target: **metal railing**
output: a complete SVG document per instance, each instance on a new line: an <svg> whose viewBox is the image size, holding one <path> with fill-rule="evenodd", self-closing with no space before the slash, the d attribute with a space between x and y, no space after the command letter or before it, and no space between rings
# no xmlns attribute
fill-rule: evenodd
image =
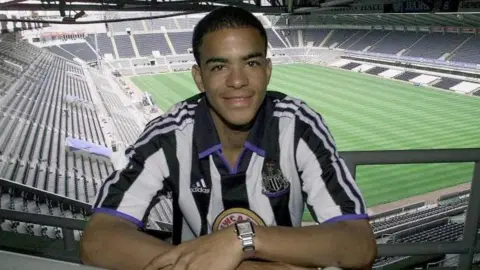
<svg viewBox="0 0 480 270"><path fill-rule="evenodd" d="M457 242L439 243L389 244L378 244L378 256L404 256L448 254L460 254L458 269L462 270L466 270L471 268L474 253L480 253L480 242L477 244L477 239L478 225L480 213L480 149L449 149L427 150L403 150L381 151L366 151L342 152L341 155L345 160L354 178L356 174L356 167L359 165L376 165L399 164L428 163L456 163L475 162L474 168L469 201L462 240Z"/></svg>
<svg viewBox="0 0 480 270"><path fill-rule="evenodd" d="M459 263L457 269L463 270L470 269L472 262L475 253L480 253L480 242L477 243L477 235L480 210L480 148L474 149L452 149L430 150L404 150L382 151L365 151L341 152L340 154L344 159L354 178L356 174L356 166L361 165L410 164L417 163L458 163L473 162L475 163L463 236L463 240L457 242L435 243L387 244L378 244L378 256L411 256L453 254L460 254ZM65 248L69 250L78 248L78 243L74 240L72 230L81 230L85 225L85 221L59 217L45 216L37 214L27 213L21 213L13 211L0 209L0 218L8 219L47 225L61 227L65 230L63 235L70 235L64 238ZM40 265L38 269L43 269Z"/></svg>
<svg viewBox="0 0 480 270"><path fill-rule="evenodd" d="M81 265L62 261L44 258L16 253L5 251L0 251L0 262L2 262L1 269L38 269L42 270L46 269L53 270L102 270L99 268Z"/></svg>

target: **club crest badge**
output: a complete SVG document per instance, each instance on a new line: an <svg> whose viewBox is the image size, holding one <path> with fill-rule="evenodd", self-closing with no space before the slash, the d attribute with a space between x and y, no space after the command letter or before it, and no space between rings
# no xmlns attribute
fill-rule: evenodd
<svg viewBox="0 0 480 270"><path fill-rule="evenodd" d="M213 224L212 231L218 231L231 226L240 221L249 220L256 225L261 226L265 226L265 223L261 217L253 211L248 209L242 208L231 208L221 212L215 219Z"/></svg>
<svg viewBox="0 0 480 270"><path fill-rule="evenodd" d="M290 183L283 175L280 168L276 162L272 161L265 161L262 172L262 193L271 198L280 196L288 192L290 188Z"/></svg>

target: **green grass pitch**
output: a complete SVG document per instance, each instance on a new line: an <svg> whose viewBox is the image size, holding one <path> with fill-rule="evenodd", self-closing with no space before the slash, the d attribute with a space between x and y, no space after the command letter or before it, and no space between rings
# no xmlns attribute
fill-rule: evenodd
<svg viewBox="0 0 480 270"><path fill-rule="evenodd" d="M480 99L423 87L417 87L410 84L342 70L306 64L275 65L269 89L283 92L306 101L312 107L323 115L336 141L339 151L449 148L480 147ZM463 183L470 181L473 170L472 164L417 164L413 165L390 165L362 166L358 167L357 180L368 206L372 206L390 202ZM160 108L166 110L175 103L199 92L188 72L133 77L132 81L142 90L151 93ZM307 212L304 217L305 222L312 219Z"/></svg>

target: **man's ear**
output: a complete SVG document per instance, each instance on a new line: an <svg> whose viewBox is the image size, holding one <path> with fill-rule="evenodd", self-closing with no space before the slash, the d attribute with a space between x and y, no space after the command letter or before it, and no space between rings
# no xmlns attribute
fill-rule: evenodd
<svg viewBox="0 0 480 270"><path fill-rule="evenodd" d="M195 65L192 66L192 74L193 80L194 80L197 87L200 91L201 92L205 92L205 88L204 87L202 78L201 74L201 70L199 66L195 64Z"/></svg>

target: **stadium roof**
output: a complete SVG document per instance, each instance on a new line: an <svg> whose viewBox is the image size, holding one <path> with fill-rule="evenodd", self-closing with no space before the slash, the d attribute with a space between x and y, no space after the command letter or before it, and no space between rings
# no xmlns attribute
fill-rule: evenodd
<svg viewBox="0 0 480 270"><path fill-rule="evenodd" d="M157 0L7 0L0 0L0 10L25 10L34 11L38 10L59 12L63 19L63 23L81 23L76 19L83 18L91 12L104 11L123 12L153 12L157 11L168 12L159 17L165 17L206 12L223 5L236 5L254 12L275 16L272 20L276 26L301 25L351 25L412 26L443 27L480 27L480 0L456 0L452 1L440 0L215 0L209 1ZM107 15L104 22L110 20ZM125 16L121 16L120 20L124 20Z"/></svg>
<svg viewBox="0 0 480 270"><path fill-rule="evenodd" d="M421 26L444 27L480 27L480 13L377 13L373 14L322 14L300 15L281 15L276 21L276 26L289 25L336 25L340 24L353 25L382 25L405 26Z"/></svg>
<svg viewBox="0 0 480 270"><path fill-rule="evenodd" d="M286 11L286 5L281 4L278 0L256 0L252 1L244 0L219 0L209 1L167 0L100 0L11 0L0 0L0 10L57 10L61 11L70 10L77 11L81 10L86 11L96 10L107 11L200 11L209 11L221 5L233 5L240 6L253 12L271 12L278 13Z"/></svg>

